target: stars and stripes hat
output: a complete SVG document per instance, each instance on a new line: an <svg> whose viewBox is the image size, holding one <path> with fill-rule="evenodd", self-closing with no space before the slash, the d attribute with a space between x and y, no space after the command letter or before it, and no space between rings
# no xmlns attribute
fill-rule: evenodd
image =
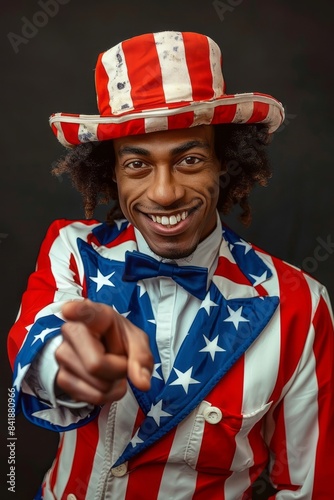
<svg viewBox="0 0 334 500"><path fill-rule="evenodd" d="M205 35L189 32L164 31L137 36L126 40L99 55L95 72L95 78L99 115L91 115L56 113L50 116L50 124L55 135L65 147L71 147L86 142L107 140L125 136L204 125L228 123L262 123L267 125L270 132L274 132L284 120L284 109L281 103L271 96L256 92L250 93L226 94L224 78L222 72L222 58L220 49L214 41Z"/></svg>

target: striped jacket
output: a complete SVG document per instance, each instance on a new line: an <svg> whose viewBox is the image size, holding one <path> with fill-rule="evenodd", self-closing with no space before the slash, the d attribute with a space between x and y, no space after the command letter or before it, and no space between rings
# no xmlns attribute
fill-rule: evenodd
<svg viewBox="0 0 334 500"><path fill-rule="evenodd" d="M30 277L17 320L9 335L9 353L13 366L17 405L33 423L61 432L57 457L44 480L39 498L63 500L121 499L232 500L251 498L251 485L267 466L271 482L277 488L276 499L331 499L330 485L334 462L332 450L334 439L334 347L333 320L326 290L312 278L290 265L250 245L225 227L217 268L208 292L208 300L220 307L199 305L199 311L174 364L174 369L167 381L152 377L152 390L146 395L132 387L119 402L99 408L73 409L60 407L54 408L28 385L25 378L31 364L46 341L58 335L63 321L59 310L63 303L74 298L85 297L114 305L119 312L136 310L130 319L149 334L155 361L160 359L154 341L154 322L144 324L150 312L150 302L141 287L121 281L125 251L137 249L133 227L123 220L111 227L96 221L72 221L60 220L52 224L42 245L35 272ZM89 278L98 268L104 276L112 276L114 286L97 288ZM187 386L180 384L181 375L188 380Z"/></svg>

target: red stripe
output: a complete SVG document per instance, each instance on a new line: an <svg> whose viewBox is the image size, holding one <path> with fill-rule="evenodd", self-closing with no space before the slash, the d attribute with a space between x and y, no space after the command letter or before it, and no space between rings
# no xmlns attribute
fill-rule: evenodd
<svg viewBox="0 0 334 500"><path fill-rule="evenodd" d="M271 259L277 271L280 294L280 315L281 329L280 345L281 352L277 383L269 400L277 400L280 396L281 390L294 373L303 351L311 320L311 310L312 306L310 292L309 288L304 275L300 270L294 268L274 257ZM296 297L298 297L298 303L302 307L296 307ZM294 331L299 333L293 335Z"/></svg>
<svg viewBox="0 0 334 500"><path fill-rule="evenodd" d="M29 276L27 291L23 294L22 301L22 313L10 331L8 339L8 352L11 363L14 364L15 358L27 334L26 326L34 323L36 314L47 305L54 301L54 295L56 291L56 282L51 270L51 266L49 254L51 246L53 245L54 241L59 235L59 230L72 223L71 221L59 220L53 223L48 230L45 238L41 246L40 252L37 261L37 270Z"/></svg>
<svg viewBox="0 0 334 500"><path fill-rule="evenodd" d="M247 278L241 271L238 266L230 261L225 257L219 257L218 264L215 275L221 276L234 282L240 284L251 286L251 282Z"/></svg>
<svg viewBox="0 0 334 500"><path fill-rule="evenodd" d="M184 113L171 116L168 117L168 129L170 130L177 129L188 128L192 126L194 121L194 112L192 111L190 112L184 112Z"/></svg>
<svg viewBox="0 0 334 500"><path fill-rule="evenodd" d="M53 491L57 480L58 471L60 460L61 455L63 448L64 439L64 435L65 434L61 435L59 444L56 456L51 470L50 479L50 487L51 491Z"/></svg>
<svg viewBox="0 0 334 500"><path fill-rule="evenodd" d="M235 117L236 114L237 104L224 104L224 100L222 98L222 105L220 106L216 106L214 112L213 118L211 123L214 124L227 123L231 123Z"/></svg>
<svg viewBox="0 0 334 500"><path fill-rule="evenodd" d="M197 34L191 33L183 33L184 46L187 65L192 87L192 95L194 101L210 99L214 97L213 81L210 63L210 50L207 38ZM196 44L196 51L194 54L194 44Z"/></svg>
<svg viewBox="0 0 334 500"><path fill-rule="evenodd" d="M99 124L97 128L97 139L100 141L114 139L121 137L125 137L131 135L139 135L145 133L145 118L136 118L126 122L118 124Z"/></svg>
<svg viewBox="0 0 334 500"><path fill-rule="evenodd" d="M251 116L247 122L245 123L253 123L260 122L266 119L268 115L269 111L269 104L265 103L258 102L254 102L253 112Z"/></svg>
<svg viewBox="0 0 334 500"><path fill-rule="evenodd" d="M110 105L110 98L108 88L109 78L104 66L102 62L102 58L104 54L104 52L98 56L95 73L95 80L96 90L98 98L98 106L100 114L106 116L111 115L112 111Z"/></svg>
<svg viewBox="0 0 334 500"><path fill-rule="evenodd" d="M99 438L98 419L97 418L88 424L76 430L77 436L75 454L72 463L71 474L63 494L64 500L70 493L75 494L77 500L85 500L88 486L92 471L94 459Z"/></svg>
<svg viewBox="0 0 334 500"><path fill-rule="evenodd" d="M196 487L196 492L192 499L197 500L206 500L209 498L216 498L217 491L221 492L221 498L224 498L223 494L225 481L232 473L230 470L236 448L235 438L240 429L242 422L241 411L243 398L244 356L242 356L222 379L220 383L206 396L205 400L217 407L222 411L222 420L217 424L210 424L206 422L201 446L196 468L198 472ZM215 475L212 475L212 464L216 463ZM228 412L224 409L228 407Z"/></svg>
<svg viewBox="0 0 334 500"><path fill-rule="evenodd" d="M176 430L176 428L174 428L153 445L146 450L134 457L129 463L129 468L130 472L128 482L125 500L153 500L158 498L159 490L165 464L168 460L169 453L172 446Z"/></svg>
<svg viewBox="0 0 334 500"><path fill-rule="evenodd" d="M80 144L79 137L78 139L79 128L79 124L75 124L63 122L60 124L65 138L68 143L73 144Z"/></svg>
<svg viewBox="0 0 334 500"><path fill-rule="evenodd" d="M334 337L333 326L327 306L323 298L321 298L319 304L314 320L315 336L314 347L314 351L316 362L316 372L318 383L318 394L319 412L318 416L319 428L319 435L316 458L315 469L315 478L312 498L328 498L329 492L329 485L333 483L334 460L333 450L334 436Z"/></svg>
<svg viewBox="0 0 334 500"><path fill-rule="evenodd" d="M131 95L133 103L135 109L146 109L152 105L160 105L165 102L165 97L163 89L161 70L154 37L153 34L148 34L141 37L140 42L136 47L136 51L133 50L133 41L129 40L123 42L122 46L127 66L129 80L131 85Z"/></svg>

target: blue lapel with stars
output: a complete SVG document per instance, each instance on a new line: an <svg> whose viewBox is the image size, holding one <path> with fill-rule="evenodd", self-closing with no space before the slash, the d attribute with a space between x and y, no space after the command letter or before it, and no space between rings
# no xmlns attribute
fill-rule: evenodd
<svg viewBox="0 0 334 500"><path fill-rule="evenodd" d="M155 365L149 392L139 391L130 383L136 398L145 415L144 420L114 466L120 465L155 442L180 422L197 406L254 341L269 322L277 307L279 301L278 297L254 296L226 299L213 280L203 302L199 302L199 309L190 329L181 346L168 379L164 380L160 369L161 362L155 338L156 326L150 300L141 283L126 282L122 280L124 262L103 257L87 243L77 240L85 269L88 297L95 301L112 305L115 310L126 317L148 334ZM258 284L271 276L271 271L249 244L242 240L229 229L224 228L224 238L237 265L252 286Z"/></svg>

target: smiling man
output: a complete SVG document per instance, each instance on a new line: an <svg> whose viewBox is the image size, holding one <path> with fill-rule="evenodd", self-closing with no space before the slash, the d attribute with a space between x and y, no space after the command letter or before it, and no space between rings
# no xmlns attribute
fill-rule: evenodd
<svg viewBox="0 0 334 500"><path fill-rule="evenodd" d="M17 407L34 423L61 433L59 451L35 499L131 499L135 500L248 499L264 488L257 478L265 473L272 486L272 498L284 500L331 499L332 445L334 441L333 324L329 300L325 288L308 275L246 242L221 222L220 216L237 204L242 208L241 220L250 223L249 193L256 184L265 185L270 176L266 147L284 117L282 105L271 96L258 93L227 95L221 68L221 54L217 44L205 35L169 31L143 35L126 40L100 55L96 67L96 87L100 114L92 116L57 113L50 120L55 135L69 151L53 170L57 174L68 173L83 198L87 220L58 220L52 224L41 247L35 272L31 275L16 322L9 336L9 352L13 367ZM91 219L95 207L100 200L113 202L106 223Z"/></svg>

